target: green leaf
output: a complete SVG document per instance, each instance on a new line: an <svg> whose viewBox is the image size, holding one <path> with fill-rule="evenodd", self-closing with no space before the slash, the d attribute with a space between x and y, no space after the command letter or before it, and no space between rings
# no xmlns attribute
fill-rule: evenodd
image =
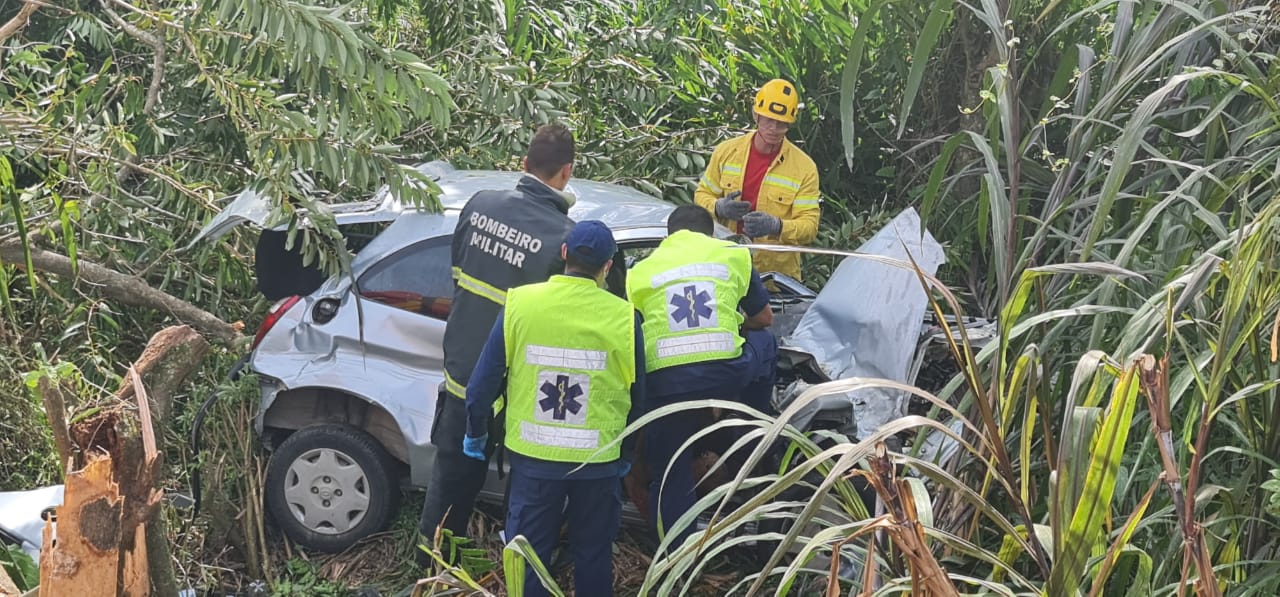
<svg viewBox="0 0 1280 597"><path fill-rule="evenodd" d="M864 48L868 32L876 21L876 15L887 0L874 0L869 9L858 17L858 25L853 37L841 78L840 97L840 114L842 138L847 167L853 170L856 151L855 108L854 104L860 65L865 52Z"/></svg>
<svg viewBox="0 0 1280 597"><path fill-rule="evenodd" d="M21 201L12 190L8 193L10 208L14 215L16 232L23 251L24 267L31 292L34 295L38 294L37 284L35 276L35 271L32 259L32 247L28 232L27 223L21 205ZM0 172L9 168L8 162L0 157ZM8 178L12 180L11 171ZM0 188L0 193L5 192Z"/></svg>
<svg viewBox="0 0 1280 597"><path fill-rule="evenodd" d="M503 551L503 564L507 590L510 597L523 597L524 593L525 569L526 565L531 566L542 585L550 594L556 597L564 597L564 592L559 587L551 574L540 559L527 539L522 535L517 535L509 540Z"/></svg>
<svg viewBox="0 0 1280 597"><path fill-rule="evenodd" d="M39 583L39 571L35 561L17 545L6 545L0 546L0 564L5 572L14 583L19 591L28 591L34 589Z"/></svg>
<svg viewBox="0 0 1280 597"><path fill-rule="evenodd" d="M1112 393L1110 403L1098 427L1079 425L1073 431L1091 436L1088 452L1085 456L1088 466L1067 527L1055 544L1057 557L1045 591L1045 595L1073 595L1080 586L1087 559L1102 536L1105 520L1109 517L1116 486L1116 477L1132 426L1133 415L1138 399L1138 382L1137 365L1135 364L1122 372ZM1059 501L1060 507L1070 505ZM1067 510L1061 509L1059 515L1065 514Z"/></svg>
<svg viewBox="0 0 1280 597"><path fill-rule="evenodd" d="M937 44L943 30L953 17L952 6L956 0L934 0L933 4L912 55L912 63L903 97L903 104L898 117L899 124L897 135L900 139L906 129L913 104L917 95L933 50Z"/></svg>

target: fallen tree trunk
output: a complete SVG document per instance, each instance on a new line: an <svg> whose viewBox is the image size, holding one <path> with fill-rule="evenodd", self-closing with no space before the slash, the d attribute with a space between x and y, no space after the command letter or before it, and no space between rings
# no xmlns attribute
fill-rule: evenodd
<svg viewBox="0 0 1280 597"><path fill-rule="evenodd" d="M156 516L162 496L159 486L162 458L159 439L153 428L153 412L163 420L172 410L173 395L197 369L210 346L193 328L175 325L154 335L110 404L63 430L71 446L63 507L59 507L56 538L52 524L46 526L41 562L41 595L91 594L124 596L177 595L178 587L170 554L167 527L163 517ZM49 419L53 425L64 415L50 408ZM41 392L57 393L49 385L40 385ZM62 402L46 399L47 406Z"/></svg>
<svg viewBox="0 0 1280 597"><path fill-rule="evenodd" d="M227 345L231 345L242 339L241 325L226 322L216 316L185 301L153 287L139 277L121 273L83 259L78 259L74 271L69 257L32 246L30 250L32 267L37 270L67 277L73 277L78 281L94 286L98 294L124 304L155 309L164 312ZM15 241L0 243L0 262L25 268L26 261L22 244Z"/></svg>

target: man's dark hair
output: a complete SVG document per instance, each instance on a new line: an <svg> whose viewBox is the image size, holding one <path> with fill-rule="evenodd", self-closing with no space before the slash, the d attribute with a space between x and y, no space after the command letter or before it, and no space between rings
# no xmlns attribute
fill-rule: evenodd
<svg viewBox="0 0 1280 597"><path fill-rule="evenodd" d="M566 273L577 273L590 275L597 278L604 269L604 264L597 265L584 263L584 261L572 252L568 252L565 257L565 261L566 265L565 270Z"/></svg>
<svg viewBox="0 0 1280 597"><path fill-rule="evenodd" d="M575 144L572 132L565 125L558 123L551 123L538 128L529 146L526 158L526 170L544 180L554 177L562 167L573 162L575 154Z"/></svg>
<svg viewBox="0 0 1280 597"><path fill-rule="evenodd" d="M669 235L681 230L689 230L711 236L714 231L714 223L709 211L697 205L683 205L678 207L669 215L667 225Z"/></svg>

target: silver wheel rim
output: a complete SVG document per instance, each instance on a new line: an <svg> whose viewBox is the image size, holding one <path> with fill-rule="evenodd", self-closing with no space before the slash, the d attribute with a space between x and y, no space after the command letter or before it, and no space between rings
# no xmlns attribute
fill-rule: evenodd
<svg viewBox="0 0 1280 597"><path fill-rule="evenodd" d="M363 521L369 506L369 483L363 468L352 458L341 451L329 448L317 448L303 453L291 463L284 479L284 496L288 509L295 519L309 530L322 534L334 535L347 532Z"/></svg>

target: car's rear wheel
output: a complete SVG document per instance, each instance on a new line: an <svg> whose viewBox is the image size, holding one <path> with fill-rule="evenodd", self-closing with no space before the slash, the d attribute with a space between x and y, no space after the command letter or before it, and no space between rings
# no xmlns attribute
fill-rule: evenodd
<svg viewBox="0 0 1280 597"><path fill-rule="evenodd" d="M305 547L327 552L340 552L364 537L386 529L396 510L400 494L393 477L394 461L380 444L368 434L351 426L336 424L322 424L307 427L292 434L273 452L268 465L265 496L268 509L275 521L289 538Z"/></svg>

